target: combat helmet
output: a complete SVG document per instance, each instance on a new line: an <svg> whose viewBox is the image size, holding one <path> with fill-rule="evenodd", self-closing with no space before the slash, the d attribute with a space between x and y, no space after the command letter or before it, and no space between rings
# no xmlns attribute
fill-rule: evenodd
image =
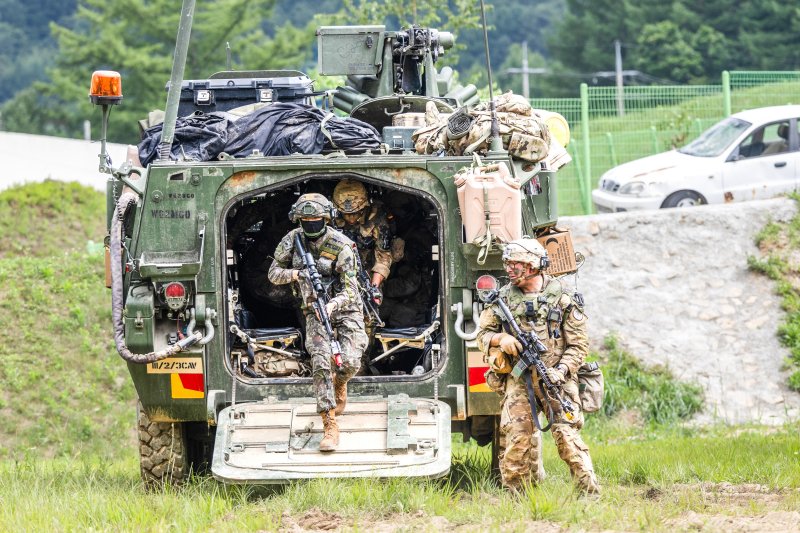
<svg viewBox="0 0 800 533"><path fill-rule="evenodd" d="M339 182L336 186L333 193L333 202L336 208L341 212L347 214L356 213L369 205L369 198L365 186L361 182L350 179L346 179Z"/></svg>
<svg viewBox="0 0 800 533"><path fill-rule="evenodd" d="M544 270L549 266L549 259L546 251L539 241L533 238L520 238L512 241L506 244L503 250L502 257L502 262L514 261L528 263L537 269Z"/></svg>
<svg viewBox="0 0 800 533"><path fill-rule="evenodd" d="M332 217L332 206L329 200L321 194L317 193L308 193L300 196L290 209L289 214L290 221L297 223L299 219L304 218L321 217L329 222Z"/></svg>

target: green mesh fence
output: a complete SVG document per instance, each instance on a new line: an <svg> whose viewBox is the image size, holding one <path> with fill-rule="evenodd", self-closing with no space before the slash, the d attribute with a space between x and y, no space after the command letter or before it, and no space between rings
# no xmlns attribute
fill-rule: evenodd
<svg viewBox="0 0 800 533"><path fill-rule="evenodd" d="M685 145L706 129L724 117L728 108L734 113L742 110L773 105L800 104L800 72L762 72L734 71L729 74L729 91L722 85L625 87L620 98L615 87L588 87L585 103L580 99L534 99L530 101L535 108L558 112L566 118L570 126L571 139L567 149L574 160L557 173L559 216L586 214L593 212L593 206L587 204L588 190L594 188L601 175L610 168L629 161ZM581 105L586 105L589 128L589 155L587 161L583 136Z"/></svg>
<svg viewBox="0 0 800 533"><path fill-rule="evenodd" d="M731 99L731 111L735 113L746 109L776 105L795 104L800 104L800 72L792 71L732 71L730 75Z"/></svg>
<svg viewBox="0 0 800 533"><path fill-rule="evenodd" d="M651 87L625 87L620 99L614 87L592 87L588 89L588 109L589 113L591 178L590 184L593 189L601 175L614 166L636 159L683 146L723 116L724 104L721 86L655 86Z"/></svg>
<svg viewBox="0 0 800 533"><path fill-rule="evenodd" d="M570 127L571 140L567 147L568 151L574 160L557 172L556 177L558 200L558 209L559 215L576 214L581 214L585 212L581 205L582 185L584 181L580 172L580 166L576 151L577 139L580 133L581 100L577 98L550 99L544 98L531 100L531 105L536 109L541 109L561 114L567 121Z"/></svg>

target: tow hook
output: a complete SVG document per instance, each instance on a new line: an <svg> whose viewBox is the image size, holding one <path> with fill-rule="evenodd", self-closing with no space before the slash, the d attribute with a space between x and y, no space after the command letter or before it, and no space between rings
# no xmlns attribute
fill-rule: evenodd
<svg viewBox="0 0 800 533"><path fill-rule="evenodd" d="M201 345L206 345L212 340L215 334L215 329L213 325L212 320L216 318L216 310L207 307L205 308L204 325L206 332L204 337L200 331L193 331L196 324L196 312L194 307L190 311L190 320L187 326L187 337L177 344L179 344L188 341L189 343L187 347L197 343Z"/></svg>
<svg viewBox="0 0 800 533"><path fill-rule="evenodd" d="M477 323L473 332L469 333L466 333L463 328L464 318L463 305L461 301L451 306L451 312L456 314L456 319L454 323L454 329L458 337L466 341L471 341L477 339L478 331ZM472 317L477 317L479 314L478 302L474 302L472 305Z"/></svg>

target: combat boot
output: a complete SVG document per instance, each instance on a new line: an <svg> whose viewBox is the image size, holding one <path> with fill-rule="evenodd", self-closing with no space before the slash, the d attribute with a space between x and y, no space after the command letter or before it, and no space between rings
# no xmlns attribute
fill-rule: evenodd
<svg viewBox="0 0 800 533"><path fill-rule="evenodd" d="M339 442L339 430L338 425L335 419L335 410L328 410L320 413L322 417L323 423L324 435L319 447L319 451L333 451L337 449Z"/></svg>
<svg viewBox="0 0 800 533"><path fill-rule="evenodd" d="M343 413L346 405L347 399L347 382L341 382L337 376L334 376L334 394L336 403L335 412L337 416Z"/></svg>
<svg viewBox="0 0 800 533"><path fill-rule="evenodd" d="M600 486L595 475L593 473L589 473L589 475L580 476L576 480L579 489L583 494L588 495L595 496L599 496L601 492Z"/></svg>

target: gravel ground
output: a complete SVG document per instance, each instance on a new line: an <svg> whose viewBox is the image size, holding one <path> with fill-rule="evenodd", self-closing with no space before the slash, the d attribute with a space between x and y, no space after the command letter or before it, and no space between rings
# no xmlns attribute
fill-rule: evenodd
<svg viewBox="0 0 800 533"><path fill-rule="evenodd" d="M679 379L698 382L705 390L706 408L696 420L700 423L718 422L779 424L800 417L800 395L785 386L787 375L780 366L789 353L779 342L776 331L784 317L773 281L747 269L747 256L760 256L753 239L769 220L787 221L798 211L793 200L778 199L734 204L634 213L622 213L560 218L560 226L572 229L574 246L587 257L576 282L584 295L593 345L598 348L607 334L614 332L625 348L648 364L665 364Z"/></svg>

